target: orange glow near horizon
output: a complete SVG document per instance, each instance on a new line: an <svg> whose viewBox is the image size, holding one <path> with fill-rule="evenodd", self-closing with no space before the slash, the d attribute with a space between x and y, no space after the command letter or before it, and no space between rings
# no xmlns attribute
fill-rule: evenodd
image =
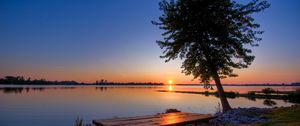
<svg viewBox="0 0 300 126"><path fill-rule="evenodd" d="M176 78L176 84L198 84L200 80L196 79L192 80L194 78L191 76L187 76L180 72L181 70L179 65L165 63L160 67L155 65L150 67L152 69L144 68L135 69L137 68L117 69L102 69L96 68L99 66L93 66L86 68L72 68L74 67L61 69L62 68L41 69L36 68L26 67L19 68L14 70L4 69L4 71L1 71L0 76L2 78L9 75L14 76L23 76L26 78L30 77L32 79L41 79L41 78L52 81L74 80L78 82L93 83L97 80L105 79L109 82L120 82L124 83L129 82L152 82L159 83L163 82L166 84L175 83L173 78ZM251 68L238 70L233 71L238 74L238 77L234 77L223 79L221 80L222 84L263 84L268 83L277 84L299 82L300 74L300 68L282 69L257 65L254 64ZM211 83L214 84L213 80Z"/></svg>
<svg viewBox="0 0 300 126"><path fill-rule="evenodd" d="M127 75L111 74L113 73L100 75L94 72L88 73L89 72L77 73L71 73L70 75L68 71L58 73L50 71L51 72L32 72L29 74L22 72L6 74L0 74L0 78L10 75L11 76L24 76L25 78L38 79L42 78L47 80L54 81L74 80L78 82L93 83L97 80L105 79L109 82L120 82L124 83L129 82L153 82L157 83L166 82L166 84L173 84L174 82L173 80L163 81L161 80L166 80L168 75L164 74L160 75L160 74L154 75L156 74L138 74L140 75L128 74ZM277 84L286 83L286 84L300 81L299 79L300 75L299 73L283 73L275 72L271 73L264 71L257 70L259 71L250 71L238 73L239 77L234 77L223 79L221 80L222 84L250 84L259 83L257 84L272 83ZM192 80L192 76L186 76L180 73L172 75L176 78L176 83L181 84L197 84L199 83L198 79ZM211 81L212 85L215 82Z"/></svg>

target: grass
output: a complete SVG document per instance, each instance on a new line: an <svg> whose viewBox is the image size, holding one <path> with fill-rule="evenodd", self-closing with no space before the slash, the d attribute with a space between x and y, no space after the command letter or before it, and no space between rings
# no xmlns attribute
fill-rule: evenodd
<svg viewBox="0 0 300 126"><path fill-rule="evenodd" d="M267 118L271 119L271 121L264 123L258 124L255 126L300 126L300 107L298 104L297 106L289 107L285 107L277 108L273 110L269 113L265 115Z"/></svg>
<svg viewBox="0 0 300 126"><path fill-rule="evenodd" d="M84 126L83 121L83 119L78 117L77 118L75 121L75 122L74 126Z"/></svg>

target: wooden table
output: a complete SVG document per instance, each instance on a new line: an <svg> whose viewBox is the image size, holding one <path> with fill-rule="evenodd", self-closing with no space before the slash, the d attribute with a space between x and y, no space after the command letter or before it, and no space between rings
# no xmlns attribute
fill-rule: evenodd
<svg viewBox="0 0 300 126"><path fill-rule="evenodd" d="M214 118L209 114L201 114L191 113L179 112L175 112L173 113L159 114L155 115L143 116L131 117L121 118L105 119L93 120L93 124L94 124L97 126L175 126L200 122L206 122L211 119Z"/></svg>

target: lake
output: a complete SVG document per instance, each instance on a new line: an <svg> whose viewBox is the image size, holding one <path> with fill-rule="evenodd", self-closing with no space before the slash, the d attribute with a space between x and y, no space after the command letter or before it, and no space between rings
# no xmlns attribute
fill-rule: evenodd
<svg viewBox="0 0 300 126"><path fill-rule="evenodd" d="M218 111L220 100L214 96L206 96L198 94L186 94L167 92L157 92L157 90L177 90L200 91L207 91L201 86L126 86L29 86L7 85L0 85L0 126L54 126L63 126L74 125L75 119L78 117L83 118L84 122L87 123L94 119L109 118L131 116L146 115L160 113L164 112L167 108L175 108L182 111L207 114L205 113L214 113ZM271 100L277 103L273 106L265 105L263 99L250 100L246 98L239 97L234 99L228 99L232 107L264 107L285 106L289 106L294 104L281 100ZM261 86L225 86L225 91L233 91L243 93L253 90L259 91L267 87ZM288 86L272 86L273 89L281 91L292 91L296 89L296 87ZM208 90L212 92L216 90Z"/></svg>

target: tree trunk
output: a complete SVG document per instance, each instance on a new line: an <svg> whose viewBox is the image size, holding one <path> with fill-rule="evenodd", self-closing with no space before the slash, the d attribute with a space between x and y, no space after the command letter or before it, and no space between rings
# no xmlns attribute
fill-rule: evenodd
<svg viewBox="0 0 300 126"><path fill-rule="evenodd" d="M224 91L223 87L222 87L220 79L218 75L217 74L214 78L216 86L218 90L218 92L222 106L223 113L224 112L225 112L232 109L229 104L229 102L228 102L226 97Z"/></svg>

